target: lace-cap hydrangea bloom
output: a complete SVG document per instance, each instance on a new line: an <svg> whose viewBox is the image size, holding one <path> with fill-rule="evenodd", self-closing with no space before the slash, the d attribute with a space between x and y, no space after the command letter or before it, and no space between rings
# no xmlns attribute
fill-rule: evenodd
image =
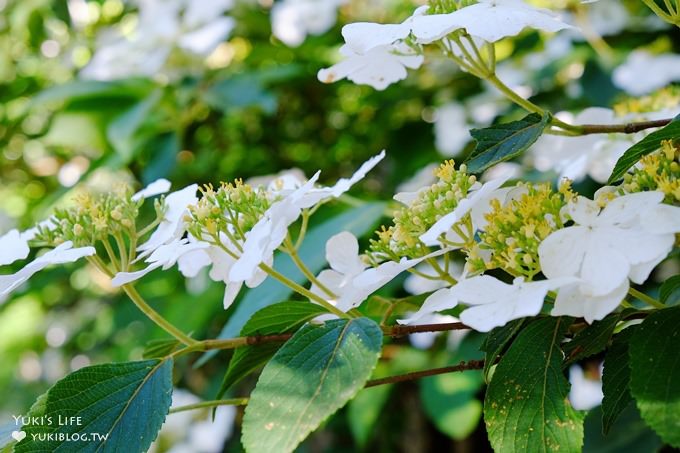
<svg viewBox="0 0 680 453"><path fill-rule="evenodd" d="M418 42L429 43L443 38L450 33L459 29L464 29L471 35L489 42L495 42L506 37L515 36L526 28L531 28L551 32L555 32L573 27L561 21L555 14L548 10L533 7L520 0L479 0L478 3L461 8L451 13L424 15L413 19L412 31Z"/></svg>
<svg viewBox="0 0 680 453"><path fill-rule="evenodd" d="M557 289L578 280L572 277L565 277L533 282L525 282L523 278L516 278L511 285L490 276L483 275L460 281L453 287L439 290L427 298L420 310L407 319L399 322L409 324L416 323L422 318L437 312L452 308L459 304L470 305L460 316L460 320L467 325L480 332L487 332L512 320L537 315L540 311L543 305L545 297L549 291Z"/></svg>
<svg viewBox="0 0 680 453"><path fill-rule="evenodd" d="M229 272L229 283L237 285L255 281L259 284L260 280L257 276L261 264L270 265L273 261L273 256L276 249L281 246L288 234L288 229L300 216L303 210L310 208L330 199L339 197L359 181L384 158L386 152L382 151L379 155L375 156L367 161L349 178L342 178L334 186L318 188L314 186L319 176L319 172L303 185L274 202L250 231L245 233L245 240L242 247L243 252Z"/></svg>
<svg viewBox="0 0 680 453"><path fill-rule="evenodd" d="M405 68L418 69L424 61L424 57L416 53L413 49L402 43L397 44L374 47L364 53L357 52L349 45L342 46L339 52L345 59L329 68L319 70L317 77L323 83L332 83L346 78L354 83L368 85L378 90L384 90L391 84L406 78L408 74Z"/></svg>
<svg viewBox="0 0 680 453"><path fill-rule="evenodd" d="M35 274L40 271L53 264L62 264L74 262L84 257L91 256L96 253L94 247L85 247L73 248L73 242L67 241L29 263L16 273L8 275L0 275L0 302L4 301L9 295L13 291L31 278Z"/></svg>

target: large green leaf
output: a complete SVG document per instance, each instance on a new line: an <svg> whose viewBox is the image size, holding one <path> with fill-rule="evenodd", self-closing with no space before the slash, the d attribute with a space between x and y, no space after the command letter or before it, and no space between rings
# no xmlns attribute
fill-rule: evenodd
<svg viewBox="0 0 680 453"><path fill-rule="evenodd" d="M316 226L309 231L299 253L301 258L312 272L317 273L325 266L325 244L330 237L343 231L348 231L359 237L370 231L383 214L386 204L377 202L360 206L349 210ZM289 298L292 292L288 287L269 277L263 284L247 292L220 333L218 338L223 339L237 336L250 317L259 310L265 307ZM297 268L288 255L278 254L274 261L274 268L295 282L301 284L305 282L306 278ZM216 351L209 351L202 356L195 366L201 366L216 354Z"/></svg>
<svg viewBox="0 0 680 453"><path fill-rule="evenodd" d="M275 304L264 308L256 313L246 324L240 334L241 336L268 335L291 332L299 328L308 321L327 311L319 305L302 301L290 301ZM235 383L264 364L274 355L281 345L274 343L265 343L236 349L230 362L221 387L216 398L218 399Z"/></svg>
<svg viewBox="0 0 680 453"><path fill-rule="evenodd" d="M35 405L30 414L41 418L44 423L24 426L27 437L14 448L17 453L42 451L57 452L146 452L157 435L171 406L173 360L150 360L145 361L98 365L80 369L58 382L48 391L43 403Z"/></svg>
<svg viewBox="0 0 680 453"><path fill-rule="evenodd" d="M309 324L302 328L281 348L264 369L252 394L244 416L242 442L247 452L290 452L326 419L353 398L369 378L378 360L382 345L382 331L376 323L367 318L348 320L343 319L330 321L321 326Z"/></svg>
<svg viewBox="0 0 680 453"><path fill-rule="evenodd" d="M634 333L630 343L630 360L631 374L630 389L643 418L661 437L665 442L680 449L680 353L680 306L661 310L648 316L638 329Z"/></svg>
<svg viewBox="0 0 680 453"><path fill-rule="evenodd" d="M600 321L597 321L581 330L576 334L572 340L564 345L563 349L566 355L565 365L570 364L603 351L607 346L620 319L620 314L613 314Z"/></svg>
<svg viewBox="0 0 680 453"><path fill-rule="evenodd" d="M623 330L622 332L615 336L612 344L605 355L602 380L603 382L602 423L603 433L607 434L623 410L629 405L632 400L629 388L630 377L629 358L629 343L631 336L638 326L632 326Z"/></svg>
<svg viewBox="0 0 680 453"><path fill-rule="evenodd" d="M510 342L516 335L524 323L525 319L519 319L510 322L500 327L495 328L488 333L481 346L480 350L485 352L484 376L487 382L490 380L489 373L502 353L508 346Z"/></svg>
<svg viewBox="0 0 680 453"><path fill-rule="evenodd" d="M551 118L549 114L541 115L533 113L520 120L491 126L483 129L473 129L469 132L477 142L476 147L466 162L469 170L473 172L481 172L494 165L511 159L520 155L536 142L547 126Z"/></svg>
<svg viewBox="0 0 680 453"><path fill-rule="evenodd" d="M615 165L614 169L609 179L608 184L612 184L623 177L627 171L639 161L642 157L659 149L660 145L663 140L678 140L680 137L680 114L673 121L663 128L653 132L624 152Z"/></svg>
<svg viewBox="0 0 680 453"><path fill-rule="evenodd" d="M602 421L604 415L601 408L597 407L588 412L584 425L584 442L583 453L638 453L657 452L662 444L661 440L644 422L634 404L626 407L611 428L608 435L604 435Z"/></svg>
<svg viewBox="0 0 680 453"><path fill-rule="evenodd" d="M496 452L544 452L548 451L579 452L583 441L583 416L573 409L566 400L569 389L569 384L562 371L563 354L559 346L569 325L570 319L549 317L530 323L518 336L498 364L488 388L484 406L484 415L490 442Z"/></svg>

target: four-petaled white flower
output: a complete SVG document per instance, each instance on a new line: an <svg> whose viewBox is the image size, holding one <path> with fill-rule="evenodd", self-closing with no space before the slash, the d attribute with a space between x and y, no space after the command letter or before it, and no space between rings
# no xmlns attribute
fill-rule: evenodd
<svg viewBox="0 0 680 453"><path fill-rule="evenodd" d="M428 43L439 40L458 29L464 29L471 35L489 42L495 42L506 37L515 36L527 27L550 32L555 32L573 27L561 21L555 14L548 10L533 7L520 0L481 0L477 3L447 14L424 15L413 19L412 32L419 42Z"/></svg>
<svg viewBox="0 0 680 453"><path fill-rule="evenodd" d="M359 246L357 238L351 233L345 231L331 237L326 244L326 259L330 268L320 272L316 279L336 297L344 292L345 288L355 277L363 272L367 266L362 260L359 254ZM311 288L311 291L321 297L326 299L331 296L314 283Z"/></svg>
<svg viewBox="0 0 680 453"><path fill-rule="evenodd" d="M572 277L565 277L533 282L526 282L521 278L516 278L512 285L503 282L491 276L483 275L461 281L453 287L439 290L427 298L420 310L407 319L399 322L412 324L433 313L452 308L459 304L470 305L460 316L460 320L467 325L480 332L487 332L512 320L537 315L543 306L544 300L548 292L578 280Z"/></svg>
<svg viewBox="0 0 680 453"><path fill-rule="evenodd" d="M73 248L73 242L65 242L29 263L16 273L8 275L0 275L0 302L4 301L9 295L13 291L27 281L36 273L53 264L62 264L74 262L84 257L91 256L97 253L93 247L87 247Z"/></svg>
<svg viewBox="0 0 680 453"><path fill-rule="evenodd" d="M609 202L603 210L596 202L580 197L568 204L565 210L575 225L555 231L540 244L538 251L542 271L549 278L575 276L581 279L580 292L592 296L604 296L610 294L630 279L636 283L643 283L651 271L671 250L675 239L672 224L660 233L652 232L642 225L641 220L647 213L657 216L666 211L658 208L665 195L660 192L642 192L619 197ZM680 231L680 225L674 225L676 231Z"/></svg>

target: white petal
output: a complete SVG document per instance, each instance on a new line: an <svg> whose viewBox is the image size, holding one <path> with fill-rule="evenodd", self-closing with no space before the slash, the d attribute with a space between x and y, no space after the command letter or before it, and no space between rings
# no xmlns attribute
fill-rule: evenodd
<svg viewBox="0 0 680 453"><path fill-rule="evenodd" d="M330 238L326 244L326 259L332 269L342 274L349 275L355 275L362 271L366 267L359 256L359 245L356 237L352 234L348 232L342 232Z"/></svg>
<svg viewBox="0 0 680 453"><path fill-rule="evenodd" d="M579 276L585 255L588 251L590 231L585 227L578 227L571 227L555 231L542 241L538 249L539 259L542 271L547 278L554 278L566 276Z"/></svg>
<svg viewBox="0 0 680 453"><path fill-rule="evenodd" d="M401 324L415 324L437 312L453 308L458 304L458 300L449 287L437 291L430 295L425 301L419 310L408 318L397 321Z"/></svg>
<svg viewBox="0 0 680 453"><path fill-rule="evenodd" d="M193 278L197 276L202 269L210 265L211 261L210 257L205 250L196 250L185 254L178 259L178 269L183 276L187 278Z"/></svg>
<svg viewBox="0 0 680 453"><path fill-rule="evenodd" d="M223 306L225 310L229 308L235 300L239 293L243 283L236 283L232 282L227 285L223 300Z"/></svg>
<svg viewBox="0 0 680 453"><path fill-rule="evenodd" d="M601 211L600 206L595 202L579 195L576 200L572 201L567 205L566 210L569 215L574 222L579 225L584 225L588 226L596 224L597 218Z"/></svg>
<svg viewBox="0 0 680 453"><path fill-rule="evenodd" d="M641 214L641 226L651 233L660 234L674 234L680 232L680 207L673 206L665 204L659 204Z"/></svg>
<svg viewBox="0 0 680 453"><path fill-rule="evenodd" d="M171 183L167 179L161 178L151 183L141 190L132 196L132 201L137 201L143 199L149 198L154 196L166 193L171 189Z"/></svg>
<svg viewBox="0 0 680 453"><path fill-rule="evenodd" d="M166 243L180 236L183 231L183 218L187 212L188 206L195 204L198 200L196 194L198 187L196 183L180 190L172 193L165 198L166 211L162 221L146 243L139 246L138 250L145 253L140 254L140 257L144 257L151 251Z"/></svg>
<svg viewBox="0 0 680 453"><path fill-rule="evenodd" d="M617 308L621 302L626 296L629 286L628 280L625 280L621 285L605 295L593 296L583 293L581 284L570 285L560 289L557 296L554 307L551 312L551 316L566 316L583 317L590 323L602 319Z"/></svg>
<svg viewBox="0 0 680 453"><path fill-rule="evenodd" d="M160 263L153 263L145 268L138 271L132 272L120 272L116 274L113 278L111 282L113 287L119 287L137 280L145 276L154 270L159 268L163 265Z"/></svg>
<svg viewBox="0 0 680 453"><path fill-rule="evenodd" d="M639 215L643 215L649 211L652 207L661 203L664 197L663 193L656 191L650 192L643 192L625 195L617 198L609 202L597 219L597 225L623 225L628 224Z"/></svg>
<svg viewBox="0 0 680 453"><path fill-rule="evenodd" d="M30 251L27 240L23 238L21 233L16 229L10 231L1 237L0 238L0 265L8 265L14 263L15 261L24 259L29 255Z"/></svg>
<svg viewBox="0 0 680 453"><path fill-rule="evenodd" d="M660 263L666 258L667 254L665 253L656 258L649 261L632 265L629 273L628 278L633 282L637 284L643 284L649 277L649 276L659 263Z"/></svg>
<svg viewBox="0 0 680 453"><path fill-rule="evenodd" d="M345 25L342 30L342 34L347 44L357 53L363 54L375 47L389 45L399 40L405 39L410 34L410 27L406 24L382 24L363 22L358 22Z"/></svg>

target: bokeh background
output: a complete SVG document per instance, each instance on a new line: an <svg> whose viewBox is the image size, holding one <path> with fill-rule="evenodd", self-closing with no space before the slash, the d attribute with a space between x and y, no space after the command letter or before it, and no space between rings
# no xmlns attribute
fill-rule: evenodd
<svg viewBox="0 0 680 453"><path fill-rule="evenodd" d="M381 91L344 81L328 86L317 81L316 72L338 60L342 24L359 21L400 22L419 4L409 0L193 0L0 0L0 232L30 227L81 190L105 191L122 181L138 187L164 176L176 187L249 178L295 167L310 175L320 168L325 183L349 174L365 159L387 148L387 159L352 194L362 200L388 200L396 190L428 181L430 164L452 157L461 161L472 149L468 129L520 117L524 114L486 85L437 55L427 55L427 64L404 81ZM638 1L603 0L590 6L567 0L536 2L557 11L583 30L548 37L531 31L499 44L499 77L519 92L553 111L579 111L590 106L612 108L619 114L677 110L680 91L667 83L680 79L678 59L663 67L662 81L625 81L633 50L680 59L680 32L663 24ZM164 336L94 269L81 265L44 271L0 307L0 426L26 412L36 398L67 373L90 364L141 359L146 343ZM481 415L483 379L477 371L367 390L303 444L300 451L427 451L435 448L460 452L488 450ZM203 275L188 281L172 271L153 273L138 286L141 293L173 323L201 338L216 337L237 309L222 310L222 288ZM193 452L239 451L239 409L223 408L212 424L208 411L171 415L154 451ZM393 374L480 357L476 335L443 337L420 335L390 345L376 374ZM198 368L192 360L177 363L175 400L178 405L214 398L228 363L229 353L221 353ZM538 150L522 159L493 169L526 179L556 181L560 171L543 164ZM620 429L629 435L619 447L629 451L653 451L661 443L631 413ZM422 283L401 279L383 291L398 296L429 291ZM585 364L572 380L582 379L586 391L597 392L598 366ZM589 417L587 450L603 451L595 416ZM577 189L588 194L598 186L592 174L579 174ZM342 205L327 208L314 218L316 226L348 208ZM233 396L247 395L256 381L252 377L238 384ZM380 218L373 216L363 230L378 226Z"/></svg>

